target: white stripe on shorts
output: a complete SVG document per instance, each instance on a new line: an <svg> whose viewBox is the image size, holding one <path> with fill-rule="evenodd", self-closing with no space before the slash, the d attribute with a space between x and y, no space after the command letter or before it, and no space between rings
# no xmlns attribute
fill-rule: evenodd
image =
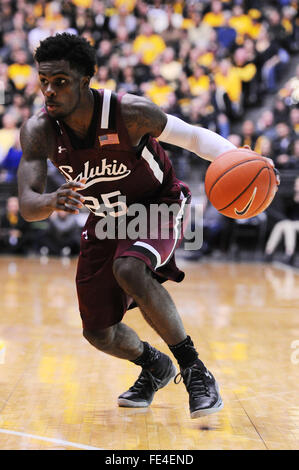
<svg viewBox="0 0 299 470"><path fill-rule="evenodd" d="M181 207L176 217L174 228L175 234L175 238L173 247L169 255L166 260L162 263L161 263L159 267L163 266L164 265L168 262L172 255L174 251L178 241L180 237L180 232L178 229L179 224L180 226L180 221L182 218L184 209L187 199L188 198L184 198L182 201Z"/></svg>
<svg viewBox="0 0 299 470"><path fill-rule="evenodd" d="M160 254L155 248L148 244L144 242L139 241L133 244L136 245L137 245L147 249L153 253L157 260L157 265L156 263L155 269L157 269L161 264L161 258Z"/></svg>
<svg viewBox="0 0 299 470"><path fill-rule="evenodd" d="M153 247L147 243L139 241L133 244L136 245L141 246L147 249L152 252L155 256L157 260L157 265L156 263L155 269L157 269L164 265L168 262L172 255L174 251L178 241L180 237L180 231L178 228L183 215L184 208L187 200L186 196L182 201L181 207L176 217L176 218L174 226L175 238L173 246L169 255L165 261L163 263L161 260L161 256L159 252Z"/></svg>

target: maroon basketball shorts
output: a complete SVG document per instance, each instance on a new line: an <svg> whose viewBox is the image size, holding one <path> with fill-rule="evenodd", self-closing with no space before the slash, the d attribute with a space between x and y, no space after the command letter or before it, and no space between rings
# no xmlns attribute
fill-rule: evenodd
<svg viewBox="0 0 299 470"><path fill-rule="evenodd" d="M133 299L124 292L115 279L113 272L113 264L115 259L122 257L133 257L142 260L152 272L153 276L161 283L167 280L172 280L180 283L184 277L184 273L177 268L175 260L175 250L182 241L190 199L190 194L184 187L179 200L171 201L177 204L178 210L158 222L157 226L146 237L142 236L134 239L130 236L99 239L97 225L99 218L91 214L88 218L81 235L81 246L77 269L76 282L80 314L82 319L83 328L90 329L103 329L120 322L128 309L136 307ZM147 209L147 220L150 220L150 205Z"/></svg>

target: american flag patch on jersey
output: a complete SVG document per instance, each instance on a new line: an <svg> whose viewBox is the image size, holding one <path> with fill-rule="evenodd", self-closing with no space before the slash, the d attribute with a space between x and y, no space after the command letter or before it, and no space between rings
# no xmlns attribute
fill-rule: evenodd
<svg viewBox="0 0 299 470"><path fill-rule="evenodd" d="M119 140L117 132L112 134L110 134L99 136L99 140L100 146L108 145L112 145L119 144Z"/></svg>

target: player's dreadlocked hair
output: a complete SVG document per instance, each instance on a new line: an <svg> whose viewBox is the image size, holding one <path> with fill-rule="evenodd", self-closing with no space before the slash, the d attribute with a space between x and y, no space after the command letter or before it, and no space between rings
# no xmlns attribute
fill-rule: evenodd
<svg viewBox="0 0 299 470"><path fill-rule="evenodd" d="M92 77L95 73L96 57L95 50L85 38L66 33L56 34L55 36L46 38L45 40L41 41L39 46L35 52L35 59L38 63L48 61L66 60L70 63L70 67L76 70L83 75Z"/></svg>

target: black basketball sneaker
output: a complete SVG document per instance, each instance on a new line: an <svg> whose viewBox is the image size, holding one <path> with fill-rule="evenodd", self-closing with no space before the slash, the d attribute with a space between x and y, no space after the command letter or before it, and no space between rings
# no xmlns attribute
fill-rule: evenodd
<svg viewBox="0 0 299 470"><path fill-rule="evenodd" d="M193 419L214 413L221 410L223 407L223 403L219 392L219 388L217 383L211 372L209 372L201 361L199 359L191 366L181 370L175 379L175 383L179 383L182 378L189 395L190 417Z"/></svg>
<svg viewBox="0 0 299 470"><path fill-rule="evenodd" d="M164 387L169 383L171 379L175 377L177 371L171 360L167 355L160 353L161 355L159 362L159 367L155 364L155 369L148 367L143 367L139 376L135 383L125 392L118 397L118 405L121 407L148 407L151 403L154 397L155 392Z"/></svg>

